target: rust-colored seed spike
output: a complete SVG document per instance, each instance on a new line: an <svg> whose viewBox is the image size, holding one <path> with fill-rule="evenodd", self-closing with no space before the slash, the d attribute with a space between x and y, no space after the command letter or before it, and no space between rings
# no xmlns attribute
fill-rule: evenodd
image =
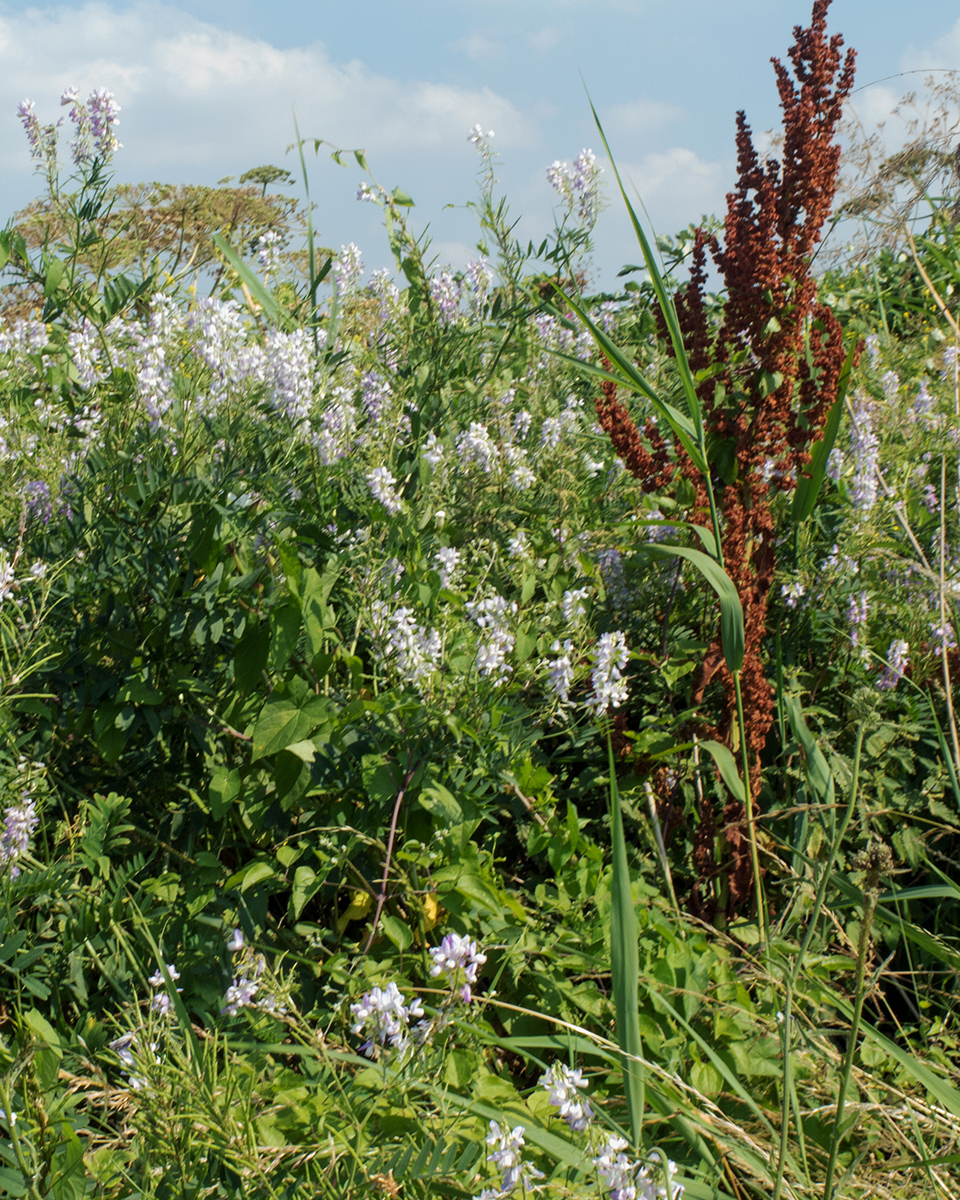
<svg viewBox="0 0 960 1200"><path fill-rule="evenodd" d="M745 655L741 673L752 796L759 799L761 757L773 722L774 700L762 659L769 594L776 566L771 490L790 491L810 457L810 445L821 439L845 357L839 322L819 301L810 265L835 195L840 151L833 138L854 78L854 51L841 56L842 38L825 34L829 0L815 0L809 28L796 27L789 57L793 74L777 59L773 59L783 116L783 162L759 160L744 112L736 118L737 188L728 195L723 242L698 230L689 285L674 298L692 370L718 364L723 368L698 386L707 433L735 445L737 479L719 492L725 566L738 589L745 618ZM730 914L749 900L752 886L742 803L732 799L725 808L722 831L730 849L723 864L708 856L705 839L698 840L695 864L699 877L692 896L693 910L710 919L717 913L712 880L725 871ZM596 403L600 420L628 468L639 480L657 479L651 490L669 480L662 460L657 463L612 390ZM736 715L735 690L716 636L693 682L693 703L707 702L710 689L721 688L715 733L729 742ZM710 327L705 302L708 251L722 275L727 298L719 331ZM673 460L682 475L699 485L696 508L704 506L704 489L681 446L673 445ZM715 814L703 812L701 828L713 829Z"/></svg>

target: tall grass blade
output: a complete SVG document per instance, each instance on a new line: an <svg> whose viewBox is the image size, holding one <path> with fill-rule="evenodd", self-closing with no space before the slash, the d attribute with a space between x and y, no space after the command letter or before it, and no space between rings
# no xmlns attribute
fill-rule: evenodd
<svg viewBox="0 0 960 1200"><path fill-rule="evenodd" d="M808 470L797 479L791 509L791 516L794 522L804 521L812 514L823 486L829 457L834 447L839 431L844 409L844 403L850 380L859 341L855 336L851 344L839 377L836 398L829 414L822 439L814 445Z"/></svg>
<svg viewBox="0 0 960 1200"><path fill-rule="evenodd" d="M638 935L623 828L621 800L616 778L612 742L608 733L608 747L612 860L611 957L612 983L616 1016L617 1039L620 1050L625 1092L634 1148L640 1150L645 1094L645 1080L642 1066L638 1061L642 1051L639 1017L639 950Z"/></svg>
<svg viewBox="0 0 960 1200"><path fill-rule="evenodd" d="M693 564L716 593L720 602L721 622L721 636L725 661L731 673L739 671L743 666L745 636L743 611L739 595L730 577L720 564L704 552L691 548L658 544L643 545L643 551L655 557L681 557Z"/></svg>
<svg viewBox="0 0 960 1200"><path fill-rule="evenodd" d="M257 275L243 261L227 240L220 234L215 232L210 236L213 242L262 309L267 318L275 324L279 321L280 311L276 299L265 287Z"/></svg>

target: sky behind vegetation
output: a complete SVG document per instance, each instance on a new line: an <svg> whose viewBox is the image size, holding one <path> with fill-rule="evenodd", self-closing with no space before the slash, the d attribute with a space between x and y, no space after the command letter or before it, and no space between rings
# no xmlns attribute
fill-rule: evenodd
<svg viewBox="0 0 960 1200"><path fill-rule="evenodd" d="M368 0L353 4L281 0L269 7L255 0L185 0L181 3L0 5L0 194L4 218L39 191L14 110L24 96L35 100L41 120L56 120L63 87L110 87L122 108L118 178L211 184L267 162L292 168L293 110L304 135L366 150L371 167L386 187L401 186L415 198L419 227L429 222L439 260L461 267L474 250L475 222L465 203L473 197L477 158L465 135L475 122L492 131L503 162L499 175L523 234L536 239L551 227L554 195L545 181L545 167L599 143L583 86L590 90L620 163L639 191L658 232L675 232L706 212L723 210L724 194L734 181L734 113L742 106L759 134L777 121L777 99L769 56L785 54L794 24L810 19L808 0L677 0L669 5L641 0L417 0L412 6ZM954 2L933 0L909 10L897 0L834 0L828 26L858 50L857 114L868 127L885 116L904 90L922 85L925 72L960 67L960 22ZM314 164L312 182L321 239L334 246L353 240L364 250L367 269L387 265L388 253L373 207L354 200L361 173L336 167L324 159ZM613 204L597 230L594 283L610 287L620 264L637 256L621 207Z"/></svg>

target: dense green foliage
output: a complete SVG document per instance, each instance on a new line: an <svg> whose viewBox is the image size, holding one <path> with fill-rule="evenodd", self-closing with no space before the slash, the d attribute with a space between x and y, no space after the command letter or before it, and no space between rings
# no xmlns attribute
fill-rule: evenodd
<svg viewBox="0 0 960 1200"><path fill-rule="evenodd" d="M513 1194L649 1196L682 1183L688 1196L954 1195L960 1116L956 1015L960 762L950 689L955 678L960 404L953 319L936 298L960 273L954 241L934 228L918 250L919 271L881 256L869 273L832 274L821 290L852 336L869 335L833 428L836 444L819 491L774 496L779 564L762 651L776 694L775 721L762 755L757 835L768 924L728 901L724 872L705 877L696 849L705 796L715 798L718 861L737 851L722 814L743 788L736 735L717 741L718 685L692 696L693 678L717 630L724 577L707 532L689 527L695 492L686 480L651 495L624 469L594 415L603 366L589 323L681 415L689 404L648 280L617 295L561 300L548 279L575 288L600 204L592 163L555 181L564 209L555 237L539 248L518 246L494 186L490 146L479 131L481 258L458 277L437 269L411 230L409 197L371 185L398 269L363 286L354 246L324 264L317 252L273 262L270 219L235 248L212 217L205 242L222 254L217 278L172 273L108 220L117 198L101 155L61 186L48 146L45 237L0 234L12 288L38 296L38 310L5 328L0 355L0 810L0 1190L32 1198L115 1197L500 1196L518 1148L506 1131L524 1126L526 1172L512 1178ZM583 1070L593 1117L555 1103L561 1064ZM716 900L717 928L688 915L693 886ZM723 445L708 446L716 489L733 485ZM370 1016L391 983L403 994L387 1026ZM657 407L621 388L640 429ZM614 1132L642 1169L615 1162Z"/></svg>

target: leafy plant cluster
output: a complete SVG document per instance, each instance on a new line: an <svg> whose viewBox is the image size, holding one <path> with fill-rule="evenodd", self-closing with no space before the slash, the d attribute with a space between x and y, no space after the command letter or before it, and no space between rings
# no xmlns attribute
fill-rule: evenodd
<svg viewBox="0 0 960 1200"><path fill-rule="evenodd" d="M817 280L808 270L818 235L779 259L772 288L751 291L755 347L697 265L718 229L663 243L665 274L638 222L644 277L616 294L590 295L583 262L603 200L592 154L548 169L560 203L555 235L538 247L517 243L488 134L470 131L480 155L478 258L459 273L433 261L406 194L379 186L360 152L333 151L368 172L359 199L380 205L396 270L366 276L357 246L320 250L307 208L307 251L280 253L293 206L266 197L278 168L247 173L262 193L123 192L110 181L112 100L101 91L71 104L74 174L62 181L54 128L21 111L48 188L44 199L0 235L11 317L0 333L0 890L0 1189L27 1197L602 1196L933 1196L953 1193L960 1120L955 1005L960 757L951 684L957 672L958 356L947 288L960 261L944 221L916 238L912 293L865 291L860 266ZM737 228L745 240L751 186L773 212L778 172L749 158L743 186ZM804 54L823 34L824 2L797 40L795 104L806 105ZM763 719L742 709L745 615ZM746 427L776 401L779 423L765 443ZM692 288L679 279L688 250L696 251ZM301 167L322 146L297 137Z"/></svg>

